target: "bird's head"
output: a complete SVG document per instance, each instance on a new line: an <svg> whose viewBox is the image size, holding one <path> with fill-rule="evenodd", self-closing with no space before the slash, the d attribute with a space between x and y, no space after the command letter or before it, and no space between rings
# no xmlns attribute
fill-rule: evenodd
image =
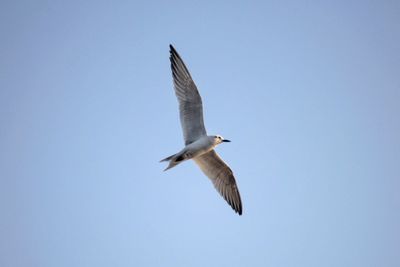
<svg viewBox="0 0 400 267"><path fill-rule="evenodd" d="M232 142L229 140L225 139L221 136L219 135L215 135L214 138L214 143L217 145L222 143L223 142Z"/></svg>

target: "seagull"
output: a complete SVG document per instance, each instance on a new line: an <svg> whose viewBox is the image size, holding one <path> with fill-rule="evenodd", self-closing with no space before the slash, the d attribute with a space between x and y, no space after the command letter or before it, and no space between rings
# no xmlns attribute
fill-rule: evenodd
<svg viewBox="0 0 400 267"><path fill-rule="evenodd" d="M242 215L242 203L238 188L232 171L228 165L219 157L214 148L221 143L230 141L219 135L207 135L203 119L203 114L202 99L190 74L182 59L173 46L170 44L170 59L175 93L179 104L180 119L185 143L185 147L180 151L160 161L170 163L164 171L168 170L189 159L193 159L203 172L212 182L216 189L238 215Z"/></svg>

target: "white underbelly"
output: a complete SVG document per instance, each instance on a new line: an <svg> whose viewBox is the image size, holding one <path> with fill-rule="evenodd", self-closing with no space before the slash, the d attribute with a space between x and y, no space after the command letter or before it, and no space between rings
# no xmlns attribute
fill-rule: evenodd
<svg viewBox="0 0 400 267"><path fill-rule="evenodd" d="M193 158L201 155L210 151L214 148L214 146L208 139L204 138L205 139L201 139L190 144L185 148L186 152L188 158Z"/></svg>

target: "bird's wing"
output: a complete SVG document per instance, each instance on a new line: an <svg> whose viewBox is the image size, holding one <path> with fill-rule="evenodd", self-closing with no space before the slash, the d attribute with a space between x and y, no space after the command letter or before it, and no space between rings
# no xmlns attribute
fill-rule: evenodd
<svg viewBox="0 0 400 267"><path fill-rule="evenodd" d="M179 103L180 119L184 137L185 145L187 145L197 140L202 136L206 135L206 130L204 124L203 117L202 100L195 84L191 77L191 76L182 59L172 45L170 45L170 59L173 78L175 93Z"/></svg>
<svg viewBox="0 0 400 267"><path fill-rule="evenodd" d="M240 196L232 170L228 166L218 155L214 150L213 150L200 156L194 158L194 160L204 173L210 178L213 183L215 187L223 197L235 211L241 215L242 213L242 204Z"/></svg>

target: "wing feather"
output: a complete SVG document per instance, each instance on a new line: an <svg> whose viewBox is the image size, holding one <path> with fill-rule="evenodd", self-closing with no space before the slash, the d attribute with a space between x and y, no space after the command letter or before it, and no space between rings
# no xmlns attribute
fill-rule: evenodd
<svg viewBox="0 0 400 267"><path fill-rule="evenodd" d="M213 150L198 157L194 158L194 160L200 168L210 179L213 182L214 186L221 195L236 212L242 215L242 204L240 194L232 171L229 167L218 155L218 154Z"/></svg>
<svg viewBox="0 0 400 267"><path fill-rule="evenodd" d="M202 99L192 78L182 59L172 45L170 45L170 60L175 92L179 103L180 118L185 144L187 145L197 140L202 136L206 135L206 130L204 124L203 116Z"/></svg>

